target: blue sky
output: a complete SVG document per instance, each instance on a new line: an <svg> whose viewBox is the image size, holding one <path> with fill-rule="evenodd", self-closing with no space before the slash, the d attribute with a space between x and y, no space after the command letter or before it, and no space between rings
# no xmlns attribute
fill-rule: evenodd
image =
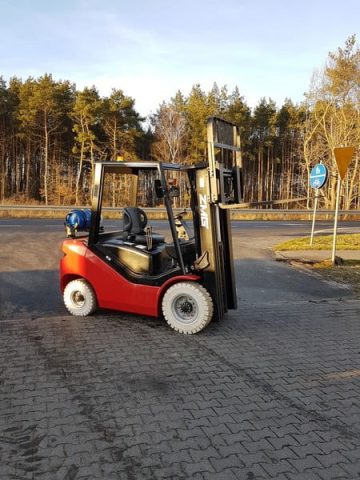
<svg viewBox="0 0 360 480"><path fill-rule="evenodd" d="M29 76L37 77L45 73L52 73L55 79L65 79L74 82L78 88L95 85L102 95L108 95L112 88L120 88L136 100L136 108L143 116L156 111L159 104L174 95L178 89L188 94L193 84L199 83L206 92L216 81L220 87L226 84L230 91L237 85L249 106L254 107L262 97L272 97L280 107L287 96L297 103L303 100L303 93L308 90L312 73L323 66L329 52L343 45L348 35L355 34L360 43L360 0L344 0L335 3L329 0L216 0L148 0L45 0L0 0L0 73L6 81L13 75L25 79Z"/></svg>

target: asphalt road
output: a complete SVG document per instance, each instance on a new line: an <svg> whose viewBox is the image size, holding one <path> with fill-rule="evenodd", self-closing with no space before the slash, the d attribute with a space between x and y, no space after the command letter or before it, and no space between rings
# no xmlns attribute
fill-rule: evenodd
<svg viewBox="0 0 360 480"><path fill-rule="evenodd" d="M66 314L59 292L58 271L58 263L61 256L60 247L65 236L62 221L45 219L0 219L0 318L50 316ZM233 222L233 240L237 279L239 301L247 304L290 302L331 298L352 294L340 286L331 285L303 272L274 261L271 248L275 244L293 237L308 235L311 227L309 222ZM340 225L341 231L360 231L357 223L353 222ZM323 222L317 225L317 232L331 232L331 224ZM155 231L164 232L164 222L151 222ZM118 224L114 221L106 221L105 229L114 229Z"/></svg>

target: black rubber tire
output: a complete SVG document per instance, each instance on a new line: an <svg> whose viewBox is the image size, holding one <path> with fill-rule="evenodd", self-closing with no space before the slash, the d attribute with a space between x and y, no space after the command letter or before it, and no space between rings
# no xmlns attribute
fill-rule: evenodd
<svg viewBox="0 0 360 480"><path fill-rule="evenodd" d="M201 285L195 282L180 282L173 285L166 291L162 300L162 309L164 317L168 324L175 330L184 334L194 334L199 332L205 328L211 321L213 314L213 302L211 297L207 290Z"/></svg>
<svg viewBox="0 0 360 480"><path fill-rule="evenodd" d="M95 311L97 307L96 295L92 287L86 280L82 279L77 279L69 282L65 287L63 295L64 303L69 313L75 316L85 316L89 315Z"/></svg>

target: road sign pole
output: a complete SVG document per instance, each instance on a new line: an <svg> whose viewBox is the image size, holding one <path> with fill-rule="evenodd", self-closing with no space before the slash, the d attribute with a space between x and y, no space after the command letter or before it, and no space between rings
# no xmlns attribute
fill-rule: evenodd
<svg viewBox="0 0 360 480"><path fill-rule="evenodd" d="M310 241L310 245L314 244L313 243L313 240L315 224L317 208L317 206L319 195L319 190L317 189L315 193L314 209L313 214L312 227Z"/></svg>
<svg viewBox="0 0 360 480"><path fill-rule="evenodd" d="M320 195L319 190L321 188L325 185L328 177L328 171L326 166L320 163L313 167L310 173L309 179L309 183L311 187L315 189L315 196L313 218L312 223L312 227L310 241L310 245L314 244L313 243L314 232L316 217L318 199Z"/></svg>
<svg viewBox="0 0 360 480"><path fill-rule="evenodd" d="M332 256L331 261L332 259L332 264L335 265L336 248L337 232L338 215L339 207L340 194L341 184L341 178L339 174L338 176L337 192L336 201L336 205L334 223L333 245L332 252Z"/></svg>
<svg viewBox="0 0 360 480"><path fill-rule="evenodd" d="M338 169L338 182L337 187L336 206L334 224L334 235L333 240L332 259L332 264L335 265L336 244L338 215L340 195L341 183L345 178L349 164L350 163L355 151L355 147L335 147L334 150L334 154Z"/></svg>

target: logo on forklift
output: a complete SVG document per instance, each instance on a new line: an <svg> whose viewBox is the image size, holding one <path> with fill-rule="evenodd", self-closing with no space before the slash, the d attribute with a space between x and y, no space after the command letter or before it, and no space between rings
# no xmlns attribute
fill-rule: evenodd
<svg viewBox="0 0 360 480"><path fill-rule="evenodd" d="M209 228L209 222L207 210L208 204L207 199L207 195L205 194L199 194L200 214L200 219L201 227L203 227L207 229Z"/></svg>

